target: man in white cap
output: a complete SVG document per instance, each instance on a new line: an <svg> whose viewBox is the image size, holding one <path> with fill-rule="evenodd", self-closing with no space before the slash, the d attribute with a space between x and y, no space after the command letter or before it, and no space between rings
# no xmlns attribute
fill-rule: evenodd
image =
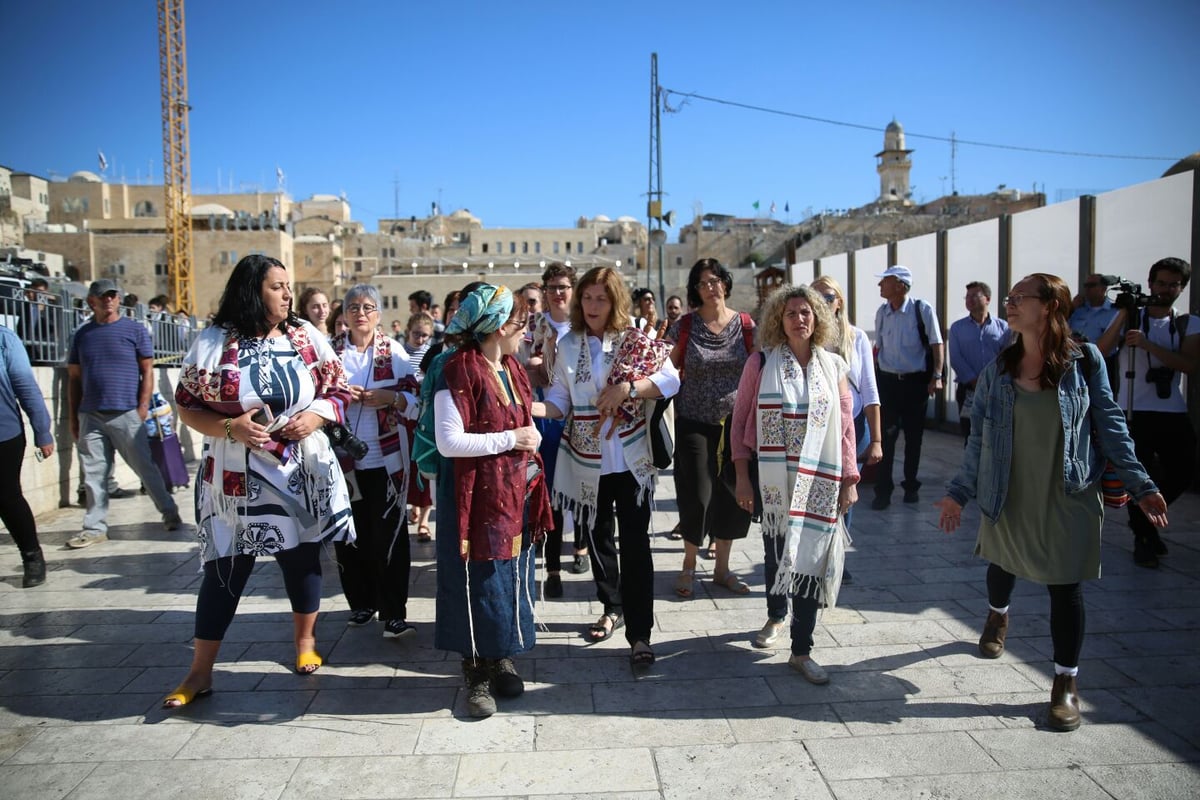
<svg viewBox="0 0 1200 800"><path fill-rule="evenodd" d="M162 517L166 530L177 530L182 520L151 454L145 424L153 388L153 348L146 327L121 314L122 294L115 282L105 279L91 283L86 300L94 316L74 333L68 357L68 394L70 431L77 441L83 468L87 505L81 533L68 540L68 547L81 548L107 540L108 488L105 477L110 476L116 451L135 470Z"/></svg>
<svg viewBox="0 0 1200 800"><path fill-rule="evenodd" d="M927 402L928 398L943 390L944 348L940 326L933 308L923 300L909 298L913 275L907 267L896 265L879 274L880 295L886 302L879 307L875 320L878 387L880 396L883 436L883 455L878 467L873 508L879 510L889 507L894 486L892 473L897 440L902 429L905 437L903 497L905 503L918 503L920 482L917 478Z"/></svg>

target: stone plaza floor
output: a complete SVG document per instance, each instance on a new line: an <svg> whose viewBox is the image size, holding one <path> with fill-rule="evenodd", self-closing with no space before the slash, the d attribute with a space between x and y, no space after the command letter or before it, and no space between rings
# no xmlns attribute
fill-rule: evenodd
<svg viewBox="0 0 1200 800"><path fill-rule="evenodd" d="M986 612L983 563L972 555L978 510L969 506L962 531L949 537L936 530L933 503L962 452L958 437L930 431L925 438L921 503L872 512L868 486L853 521L852 582L818 624L814 657L831 671L830 685L812 686L787 667L787 635L770 650L753 649L751 640L766 619L758 529L734 547L733 566L754 589L740 597L710 583L712 562L701 561L694 599L679 600L672 591L683 547L664 535L675 523L675 485L669 473L661 480L653 522L656 594L653 668L634 674L622 635L590 645L583 631L600 613L590 575L564 574L565 598L539 602L539 644L517 662L528 690L486 721L466 719L459 656L433 649L433 544L415 544L409 620L419 629L415 638L384 640L379 623L350 629L334 567L328 563L317 638L328 663L315 676L294 675L290 617L278 568L268 559L259 562L222 650L212 696L173 713L159 710L160 699L183 677L191 655L192 621L199 566L192 528L166 534L148 497L113 501L111 541L76 552L63 546L81 523L82 508L65 509L38 520L51 574L44 587L20 590L20 560L10 540L0 545L0 798L385 798L518 797L695 798L1196 798L1200 792L1200 495L1188 494L1171 509L1167 556L1158 571L1134 567L1124 511L1111 513L1104 532L1103 579L1085 585L1088 630L1079 677L1085 724L1075 733L1054 733L1043 726L1053 672L1046 589L1019 581L1005 655L992 662L979 657L975 646ZM177 495L187 518L191 497L186 489Z"/></svg>

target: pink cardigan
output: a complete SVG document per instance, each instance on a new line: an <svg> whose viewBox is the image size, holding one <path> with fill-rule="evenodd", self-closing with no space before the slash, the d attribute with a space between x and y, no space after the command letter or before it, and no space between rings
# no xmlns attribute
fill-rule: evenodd
<svg viewBox="0 0 1200 800"><path fill-rule="evenodd" d="M757 427L758 395L763 359L752 355L746 362L739 382L730 431L732 455L733 460L747 460L757 452ZM840 393L843 482L857 483L860 478L857 466L856 441L852 412L853 402L850 391Z"/></svg>

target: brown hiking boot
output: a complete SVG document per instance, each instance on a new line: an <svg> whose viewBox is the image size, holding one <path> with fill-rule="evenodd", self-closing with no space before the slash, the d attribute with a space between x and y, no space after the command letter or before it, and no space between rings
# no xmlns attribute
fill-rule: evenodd
<svg viewBox="0 0 1200 800"><path fill-rule="evenodd" d="M1076 682L1075 676L1067 675L1056 675L1053 685L1047 723L1050 728L1060 731L1072 731L1077 729L1081 723Z"/></svg>
<svg viewBox="0 0 1200 800"><path fill-rule="evenodd" d="M1002 614L990 610L978 645L980 653L984 658L994 659L999 657L1004 652L1005 642L1008 626L1008 613Z"/></svg>

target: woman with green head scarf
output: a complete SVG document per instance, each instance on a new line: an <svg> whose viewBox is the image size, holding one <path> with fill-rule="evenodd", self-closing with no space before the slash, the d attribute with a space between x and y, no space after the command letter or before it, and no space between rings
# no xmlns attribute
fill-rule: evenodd
<svg viewBox="0 0 1200 800"><path fill-rule="evenodd" d="M460 653L468 691L467 712L474 717L487 717L497 710L493 693L501 697L517 697L524 688L511 657L532 648L535 641L533 614L534 557L531 539L542 534L551 522L548 494L541 478L540 436L531 421L531 384L514 356L522 339L528 315L522 303L514 311L513 295L506 287L484 285L467 294L447 328L447 339L458 349L448 358L434 391L435 436L442 459L437 484L437 584L435 646Z"/></svg>

